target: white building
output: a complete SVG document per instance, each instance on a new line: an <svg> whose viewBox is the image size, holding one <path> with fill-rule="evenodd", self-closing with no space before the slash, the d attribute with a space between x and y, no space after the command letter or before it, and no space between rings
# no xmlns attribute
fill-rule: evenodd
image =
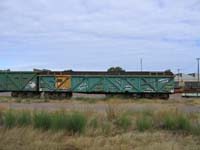
<svg viewBox="0 0 200 150"><path fill-rule="evenodd" d="M195 73L187 74L179 73L181 74L177 74L175 77L175 81L178 82L178 81L181 82L187 82L185 81L189 82L193 82L198 81L198 75ZM199 77L200 79L200 76Z"/></svg>

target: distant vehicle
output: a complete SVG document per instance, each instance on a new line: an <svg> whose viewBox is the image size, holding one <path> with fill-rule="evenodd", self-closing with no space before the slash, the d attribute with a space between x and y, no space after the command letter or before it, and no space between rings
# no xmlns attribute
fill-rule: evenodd
<svg viewBox="0 0 200 150"><path fill-rule="evenodd" d="M106 72L100 72L78 71L75 72L70 70L68 71L61 71L39 70L34 71L30 72L21 71L17 72L9 71L0 71L0 92L12 92L12 97L38 97L38 98L42 96L46 98L71 98L73 93L99 94L116 95L126 95L137 98L155 98L168 99L170 94L174 93L174 75L171 71L159 72L127 72L123 71L119 72L114 71Z"/></svg>

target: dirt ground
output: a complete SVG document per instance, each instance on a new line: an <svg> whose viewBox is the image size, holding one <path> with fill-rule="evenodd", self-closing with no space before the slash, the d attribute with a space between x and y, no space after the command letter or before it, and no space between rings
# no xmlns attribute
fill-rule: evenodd
<svg viewBox="0 0 200 150"><path fill-rule="evenodd" d="M28 104L24 103L17 103L11 102L13 103L0 103L0 108L5 108L18 109L25 110L23 109L36 110L46 110L53 111L63 109L68 110L83 111L87 111L104 112L107 110L108 106L109 105L113 105L118 110L122 110L120 111L127 110L134 111L151 110L155 110L172 109L176 109L180 111L189 112L200 112L200 105L196 106L195 105L175 104L150 104L152 103L146 104L129 103L119 104L110 104L104 103L88 104L76 102L69 102L63 103L65 102L57 103L52 102L44 103L32 103Z"/></svg>

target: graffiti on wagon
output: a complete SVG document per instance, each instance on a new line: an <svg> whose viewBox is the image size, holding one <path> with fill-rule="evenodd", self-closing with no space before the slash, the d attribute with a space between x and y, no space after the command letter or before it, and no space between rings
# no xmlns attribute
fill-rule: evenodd
<svg viewBox="0 0 200 150"><path fill-rule="evenodd" d="M35 89L36 87L36 83L32 81L28 81L30 82L25 86L25 89Z"/></svg>
<svg viewBox="0 0 200 150"><path fill-rule="evenodd" d="M162 83L168 83L169 81L169 79L159 79L158 81Z"/></svg>
<svg viewBox="0 0 200 150"><path fill-rule="evenodd" d="M87 83L81 83L78 89L80 90L84 90L88 88L88 87Z"/></svg>

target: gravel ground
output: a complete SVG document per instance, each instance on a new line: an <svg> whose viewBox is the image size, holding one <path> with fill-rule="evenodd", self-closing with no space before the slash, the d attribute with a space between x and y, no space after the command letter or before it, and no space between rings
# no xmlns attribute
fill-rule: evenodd
<svg viewBox="0 0 200 150"><path fill-rule="evenodd" d="M5 102L1 102L0 104L0 108L9 108L21 110L25 109L34 110L46 110L53 111L63 109L68 110L85 111L89 111L106 112L107 108L108 108L108 104L112 105L117 110L128 110L132 111L153 110L157 110L172 109L176 109L180 111L189 112L200 112L200 102L196 104L181 102L180 101L181 98L180 95L173 95L169 101L169 102L164 101L152 102L151 101L147 102L132 101L128 101L122 102L124 101L116 102L111 102L113 103L101 101L94 103L83 102L74 100L68 101L63 101L40 103L32 103L34 102L28 103L23 103L9 102L11 103ZM104 95L98 95L98 99L104 98ZM89 98L95 98L95 95L90 95ZM4 97L5 96L9 95L9 93L4 93ZM80 95L75 95L74 98L76 98L80 96ZM175 102L171 99L175 99L179 101ZM88 97L85 95L81 95L82 98L83 97ZM4 99L0 97L0 101Z"/></svg>
<svg viewBox="0 0 200 150"><path fill-rule="evenodd" d="M31 104L23 103L0 103L0 108L8 108L20 110L28 109L29 110L44 110L53 111L63 109L67 110L84 111L107 112L106 111L108 107L108 104L104 102L100 103L91 104L78 102L62 102L54 103L50 102L52 103L29 103ZM131 103L109 104L112 106L117 110L128 110L133 111L152 110L159 110L172 109L176 109L180 111L189 112L200 112L200 105L187 105L178 103L176 104L164 104L144 103L140 104L134 103L129 102Z"/></svg>

